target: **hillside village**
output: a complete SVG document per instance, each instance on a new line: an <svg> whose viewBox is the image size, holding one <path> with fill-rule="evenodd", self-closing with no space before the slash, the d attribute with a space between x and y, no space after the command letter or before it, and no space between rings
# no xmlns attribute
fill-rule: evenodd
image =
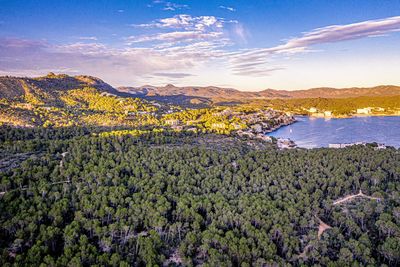
<svg viewBox="0 0 400 267"><path fill-rule="evenodd" d="M281 127L295 122L294 114L306 115L316 117L329 118L355 116L386 115L400 115L400 109L397 100L400 96L374 97L365 97L342 99L273 99L268 101L240 103L226 106L212 105L205 107L201 105L181 105L170 102L170 97L167 102L131 94L127 91L119 91L98 78L87 76L72 76L50 73L46 76L35 78L0 77L0 124L22 127L69 127L74 126L107 127L122 129L161 129L179 132L186 131L200 133L213 133L238 136L270 142L273 140L266 134ZM291 140L279 139L275 141L280 148L291 148L296 146ZM181 93L184 88L168 86ZM212 92L217 92L219 88L212 88Z"/></svg>
<svg viewBox="0 0 400 267"><path fill-rule="evenodd" d="M289 116L285 113L269 109L244 109L231 107L229 108L203 109L199 110L188 110L171 114L164 115L164 124L169 126L173 129L177 130L200 131L208 131L226 134L234 132L240 136L244 136L261 139L266 141L270 141L270 137L266 136L266 133L273 131L280 127L293 123L295 120L293 116Z"/></svg>
<svg viewBox="0 0 400 267"><path fill-rule="evenodd" d="M372 115L400 115L400 109L388 109L381 107L366 107L362 108L358 108L352 111L349 115L353 116ZM328 118L333 117L343 117L343 115L334 115L334 113L330 110L325 110L317 109L316 107L312 107L308 109L303 108L303 110L309 113L310 116L317 117L324 117Z"/></svg>
<svg viewBox="0 0 400 267"><path fill-rule="evenodd" d="M268 141L272 140L265 134L280 127L295 122L294 118L289 114L268 108L258 107L244 107L240 105L228 107L189 108L153 100L137 98L125 93L118 92L109 85L97 78L86 76L79 76L57 75L51 72L47 76L36 78L0 77L0 124L22 127L64 127L79 126L112 127L131 129L151 128L158 129L170 129L174 131L187 131L203 133L232 134Z"/></svg>

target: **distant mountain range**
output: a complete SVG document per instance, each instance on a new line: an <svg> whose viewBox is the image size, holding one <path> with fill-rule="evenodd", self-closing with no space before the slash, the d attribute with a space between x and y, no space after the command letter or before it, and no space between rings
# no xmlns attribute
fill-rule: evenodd
<svg viewBox="0 0 400 267"><path fill-rule="evenodd" d="M366 96L389 96L400 95L400 86L385 85L367 88L356 88L358 87L338 89L326 87L292 91L268 89L256 92L242 91L230 88L223 88L211 86L205 87L192 86L178 87L171 84L161 87L157 87L148 85L139 87L123 87L115 88L98 78L90 76L70 76L63 74L58 75L50 73L46 76L34 78L4 76L0 78L0 99L15 100L23 100L27 98L34 98L43 103L53 102L57 100L62 93L69 90L87 87L91 87L103 92L109 93L121 96L129 96L164 101L180 104L208 105L213 102L228 102L226 101L238 102L247 100L280 98L284 99L301 98L344 98Z"/></svg>
<svg viewBox="0 0 400 267"><path fill-rule="evenodd" d="M221 88L212 86L206 87L196 87L192 86L182 87L177 87L170 84L163 87L148 86L136 87L121 87L117 89L123 92L127 92L135 95L139 97L156 97L175 96L200 97L214 100L219 99L241 100L250 99L277 98L343 98L365 96L387 96L400 95L400 86L385 85L367 88L360 88L356 87L339 89L335 88L321 87L323 88L314 88L306 90L298 90L292 91L268 89L256 92L242 91L230 88Z"/></svg>

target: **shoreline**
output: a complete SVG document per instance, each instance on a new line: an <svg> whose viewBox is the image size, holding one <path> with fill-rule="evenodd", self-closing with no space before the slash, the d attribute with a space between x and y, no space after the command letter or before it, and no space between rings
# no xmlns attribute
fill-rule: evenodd
<svg viewBox="0 0 400 267"><path fill-rule="evenodd" d="M314 118L337 119L346 119L350 118L367 117L399 117L400 115L400 114L358 114L346 115L328 116L320 116L322 117L310 115L294 114L294 116L305 116L309 117Z"/></svg>
<svg viewBox="0 0 400 267"><path fill-rule="evenodd" d="M350 144L361 142L367 144L377 143L378 144L383 144L387 147L393 147L397 149L400 149L400 144L397 137L390 135L392 139L382 139L375 135L365 137L361 134L358 138L344 138L338 139L324 140L329 143L324 144L321 138L314 140L316 142L311 142L308 137L304 137L303 130L309 123L313 124L313 120L319 119L317 123L318 127L324 127L325 124L330 124L328 120L336 118L316 117L305 115L294 115L296 120L291 124L298 122L304 122L306 126L303 125L298 128L300 135L296 137L295 130L297 134L297 128L293 128L293 135L290 127L282 130L285 125L284 125L269 132L265 133L267 136L277 138L288 139L294 141L298 148L304 148L308 149L315 148L329 148L330 144ZM400 117L399 115L383 115L369 114L371 115L351 116L346 119L355 118L354 120L351 120L340 122L342 120L336 120L336 122L330 121L336 125L340 125L336 127L343 125L358 125L361 123L365 122L369 125L380 125L381 121L385 124L386 120L396 123ZM280 128L283 132L276 133ZM387 127L395 127L395 123L392 125ZM327 127L325 131L332 128ZM298 142L303 143L305 144L298 144ZM342 129L345 127L341 127L338 129ZM375 117L382 117L380 119Z"/></svg>

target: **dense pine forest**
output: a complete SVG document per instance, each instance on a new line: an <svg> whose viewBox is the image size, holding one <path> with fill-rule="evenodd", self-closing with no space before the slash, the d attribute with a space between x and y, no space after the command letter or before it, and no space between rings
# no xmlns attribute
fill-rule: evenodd
<svg viewBox="0 0 400 267"><path fill-rule="evenodd" d="M332 266L395 266L400 264L400 150L391 148L378 151L374 145L349 147L345 149L279 150L272 144L230 136L181 132L145 132L141 135L100 134L111 130L104 128L23 129L0 127L0 266L234 266L294 266L309 265Z"/></svg>

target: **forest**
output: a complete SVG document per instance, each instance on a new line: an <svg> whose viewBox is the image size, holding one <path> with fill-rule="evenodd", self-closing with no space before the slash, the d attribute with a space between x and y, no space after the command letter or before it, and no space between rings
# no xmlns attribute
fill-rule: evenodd
<svg viewBox="0 0 400 267"><path fill-rule="evenodd" d="M256 147L246 138L180 131L129 131L122 128L116 134L112 134L115 129L78 127L25 129L2 126L0 130L0 266L277 266L399 266L400 259L400 151L392 147L378 151L374 144L337 149L308 149L279 150L271 143Z"/></svg>
<svg viewBox="0 0 400 267"><path fill-rule="evenodd" d="M262 106L267 106L277 110L293 112L297 114L307 114L307 110L314 107L321 111L330 110L335 116L351 115L355 113L357 109L366 107L379 108L385 110L379 112L380 114L393 115L399 114L399 110L400 96L362 96L360 97L338 98L309 98L287 99L279 99L263 100L251 101L249 105Z"/></svg>

